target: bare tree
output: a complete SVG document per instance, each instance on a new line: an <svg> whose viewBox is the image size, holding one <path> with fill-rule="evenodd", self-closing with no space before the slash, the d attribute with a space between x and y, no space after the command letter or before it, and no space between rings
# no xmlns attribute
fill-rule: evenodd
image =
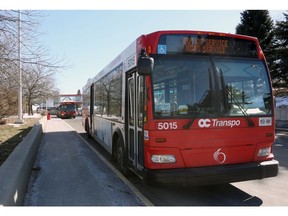
<svg viewBox="0 0 288 216"><path fill-rule="evenodd" d="M44 48L39 40L40 32L38 29L40 25L41 19L44 19L40 11L25 11L3 10L0 13L0 83L1 89L9 89L11 84L15 86L19 86L19 81L18 64L19 60L18 56L19 40L21 43L21 59L23 83L23 95L25 95L28 103L28 110L29 114L34 114L31 108L34 101L42 101L51 97L57 92L54 77L58 70L62 69L66 66L61 65L62 60L52 59L47 49ZM21 41L18 35L19 13L21 13ZM0 101L2 97L10 97L7 94L0 96ZM16 107L16 101L12 106ZM15 90L17 95L17 87Z"/></svg>
<svg viewBox="0 0 288 216"><path fill-rule="evenodd" d="M14 60L15 58L15 44L11 42L11 38L13 38L13 34L11 37L11 31L9 23L13 21L6 16L1 13L0 16L0 120L3 118L8 116L17 112L16 108L17 98L17 88L14 86L17 86L17 81L15 70L17 65Z"/></svg>
<svg viewBox="0 0 288 216"><path fill-rule="evenodd" d="M28 114L33 114L32 105L36 103L40 103L45 100L49 98L52 98L59 97L59 92L55 86L54 75L55 71L55 67L46 67L42 65L36 65L38 64L34 65L29 65L29 68L25 68L24 71L25 71L25 75L23 78L23 84L25 87L25 94L28 107Z"/></svg>

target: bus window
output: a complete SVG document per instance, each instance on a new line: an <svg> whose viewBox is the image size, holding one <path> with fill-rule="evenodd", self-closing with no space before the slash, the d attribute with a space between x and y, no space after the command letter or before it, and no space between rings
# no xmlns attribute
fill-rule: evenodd
<svg viewBox="0 0 288 216"><path fill-rule="evenodd" d="M138 90L139 88L138 95L138 99L137 103L138 103L137 109L138 113L138 127L141 128L143 127L143 113L144 109L143 111L144 105L144 83L143 83L144 81L143 76L138 76L138 83L137 81L138 85Z"/></svg>
<svg viewBox="0 0 288 216"><path fill-rule="evenodd" d="M128 92L129 90L129 99L128 104L130 112L129 113L129 124L130 126L134 126L135 115L134 110L135 97L134 96L134 80L132 77L130 80L129 78L128 84L129 88Z"/></svg>
<svg viewBox="0 0 288 216"><path fill-rule="evenodd" d="M271 114L272 104L272 97L268 77L266 74L265 68L262 62L258 61L250 60L249 61L245 60L230 60L218 59L220 60L215 60L215 64L218 71L222 77L222 91L226 94L222 97L227 97L226 105L230 109L226 110L226 114L230 116L234 116L243 115L243 114L240 108L244 108L248 115L264 115Z"/></svg>
<svg viewBox="0 0 288 216"><path fill-rule="evenodd" d="M154 108L154 117L159 118L175 116L183 118L191 116L215 117L216 116L240 116L247 115L242 111L244 110L251 115L266 115L271 113L272 100L270 87L266 69L263 63L258 60L249 59L221 58L186 56L170 59L169 56L165 57L161 56L159 59L155 56L155 67L152 74L153 82Z"/></svg>

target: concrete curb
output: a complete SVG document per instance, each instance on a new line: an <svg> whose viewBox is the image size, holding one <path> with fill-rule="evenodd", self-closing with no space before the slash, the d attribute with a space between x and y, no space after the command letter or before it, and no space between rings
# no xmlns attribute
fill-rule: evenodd
<svg viewBox="0 0 288 216"><path fill-rule="evenodd" d="M44 116L31 130L23 140L14 150L12 153L2 165L0 168L0 206L22 206L23 202L32 168L37 154L43 132L46 125L46 116Z"/></svg>

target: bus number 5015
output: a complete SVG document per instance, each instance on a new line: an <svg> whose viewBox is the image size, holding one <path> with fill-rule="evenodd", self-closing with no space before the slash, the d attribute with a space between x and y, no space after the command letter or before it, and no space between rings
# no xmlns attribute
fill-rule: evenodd
<svg viewBox="0 0 288 216"><path fill-rule="evenodd" d="M157 126L158 130L174 130L178 128L177 122L158 122Z"/></svg>

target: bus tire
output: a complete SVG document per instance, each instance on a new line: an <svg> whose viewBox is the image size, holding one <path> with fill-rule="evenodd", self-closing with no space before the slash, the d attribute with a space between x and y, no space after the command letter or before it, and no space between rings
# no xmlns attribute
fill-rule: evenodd
<svg viewBox="0 0 288 216"><path fill-rule="evenodd" d="M88 139L92 138L92 137L90 133L88 120L87 118L85 121L85 130L87 134L87 138L90 138Z"/></svg>
<svg viewBox="0 0 288 216"><path fill-rule="evenodd" d="M124 143L122 139L120 138L118 138L116 145L116 160L117 168L124 176L128 176L129 175L128 160L127 154L124 147Z"/></svg>

